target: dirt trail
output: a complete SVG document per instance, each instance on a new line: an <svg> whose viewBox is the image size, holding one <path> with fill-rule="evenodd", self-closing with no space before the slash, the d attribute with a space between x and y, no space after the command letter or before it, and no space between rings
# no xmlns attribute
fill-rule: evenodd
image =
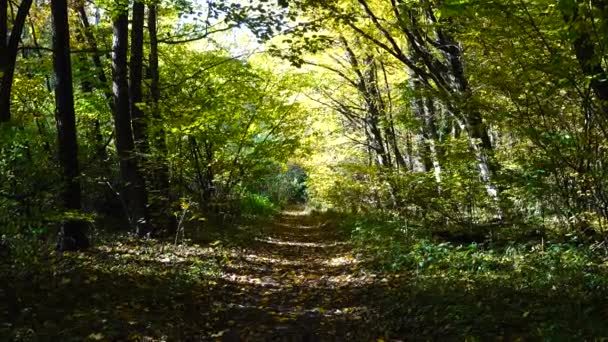
<svg viewBox="0 0 608 342"><path fill-rule="evenodd" d="M347 241L331 223L320 216L297 211L286 211L270 223L263 226L262 234L254 235L247 229L242 240L235 237L241 232L229 233L229 239L203 244L186 243L178 246L156 241L144 241L127 237L110 241L84 252L57 256L36 269L10 273L10 281L0 281L0 341L33 341L39 340L62 341L376 341L382 337L378 298L385 295L387 282L362 271Z"/></svg>
<svg viewBox="0 0 608 342"><path fill-rule="evenodd" d="M351 247L327 221L301 211L286 211L264 230L264 234L251 246L234 255L223 271L224 291L231 298L220 298L215 304L224 317L218 321L216 339L229 341L252 340L305 341L332 340L375 340L382 337L365 323L375 316L373 310L365 304L373 297L374 289L383 282L372 275L365 275L360 272Z"/></svg>

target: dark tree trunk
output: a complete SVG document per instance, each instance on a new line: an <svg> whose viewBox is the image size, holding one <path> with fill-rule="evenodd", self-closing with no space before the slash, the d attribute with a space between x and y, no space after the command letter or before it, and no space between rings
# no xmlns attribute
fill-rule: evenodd
<svg viewBox="0 0 608 342"><path fill-rule="evenodd" d="M573 42L575 54L584 75L590 78L590 85L600 103L600 110L604 118L608 118L608 74L602 65L602 59L604 56L596 51L596 44L593 40L591 35L585 28L585 24L575 22L581 20L576 8L570 21L569 16L565 14L566 22L573 22L571 27L575 28L576 38ZM606 12L606 3L603 1L596 1L595 6L603 12Z"/></svg>
<svg viewBox="0 0 608 342"><path fill-rule="evenodd" d="M128 47L128 15L125 8L121 13L115 16L113 23L113 58L112 62L113 70L114 108L115 134L116 147L120 162L120 173L124 188L123 193L124 200L127 204L129 220L138 235L148 232L147 199L144 180L138 168L129 109L129 99L127 57Z"/></svg>
<svg viewBox="0 0 608 342"><path fill-rule="evenodd" d="M353 82L364 102L366 111L363 123L365 127L368 144L376 155L376 163L381 166L389 166L388 158L379 124L381 112L379 106L380 101L375 78L376 74L373 57L368 54L364 60L362 65L357 56L344 37L340 38L346 50L351 67L357 76L357 80Z"/></svg>
<svg viewBox="0 0 608 342"><path fill-rule="evenodd" d="M148 199L146 185L143 175L144 173L143 169L146 164L146 156L148 152L147 129L146 120L144 116L144 112L139 107L143 99L142 83L143 79L143 39L145 8L144 2L139 1L135 1L133 5L131 41L131 52L129 68L130 74L129 93L130 115L136 153L136 161L141 180L138 186L138 192L146 205ZM138 227L138 235L143 235L150 232L150 223ZM147 209L145 215L148 216Z"/></svg>
<svg viewBox="0 0 608 342"><path fill-rule="evenodd" d="M51 6L53 25L53 62L56 80L55 88L56 118L58 135L59 157L63 170L65 185L63 196L64 207L68 210L77 211L81 210L81 190L78 178L79 172L77 150L78 152L73 92L69 40L68 9L66 0L52 0ZM61 250L76 250L88 247L89 243L84 231L86 223L76 220L68 220L63 227L61 240L57 247Z"/></svg>
<svg viewBox="0 0 608 342"><path fill-rule="evenodd" d="M11 117L10 107L11 103L11 93L18 52L18 46L25 23L27 15L32 4L32 0L23 0L19 6L10 36L7 43L7 10L8 0L0 0L0 41L1 45L0 49L0 72L2 76L0 83L0 122L8 122Z"/></svg>
<svg viewBox="0 0 608 342"><path fill-rule="evenodd" d="M454 82L453 88L458 96L457 101L462 102L457 104L459 107L458 112L465 112L464 118L470 131L470 136L475 139L479 139L481 143L481 147L487 151L492 151L493 148L489 134L480 112L475 108L470 108L470 106L466 106L466 101L468 101L471 95L470 87L464 71L464 66L463 62L464 58L460 46L451 36L444 32L439 35L441 44L446 47L445 56L449 63Z"/></svg>
<svg viewBox="0 0 608 342"><path fill-rule="evenodd" d="M2 68L5 64L6 49L8 33L8 15L7 17L8 11L8 0L0 0L0 68Z"/></svg>
<svg viewBox="0 0 608 342"><path fill-rule="evenodd" d="M91 78L91 71L88 58L85 54L80 54L78 57L78 62L77 69L79 73L80 83L80 90L84 93L91 93L94 88L90 78ZM81 31L77 31L77 39L80 43L84 43L84 38L82 35Z"/></svg>
<svg viewBox="0 0 608 342"><path fill-rule="evenodd" d="M382 112L380 105L382 101L381 96L377 90L376 66L372 56L367 56L364 61L366 69L360 73L360 92L366 103L367 116L366 121L373 139L372 144L378 156L378 165L390 167L391 165L390 157L386 148L385 140L380 129L380 123Z"/></svg>
<svg viewBox="0 0 608 342"><path fill-rule="evenodd" d="M139 153L140 167L144 164L144 154L147 153L147 135L146 133L147 127L143 111L138 106L143 100L142 82L143 72L143 41L144 21L145 7L143 2L139 1L135 1L133 5L131 39L130 74L130 84L129 88L130 102L130 111L134 137L136 146Z"/></svg>
<svg viewBox="0 0 608 342"><path fill-rule="evenodd" d="M161 226L161 231L163 230L172 235L177 231L177 222L171 208L172 198L170 189L169 170L167 160L167 150L164 123L158 105L160 98L160 83L158 59L157 16L157 10L156 5L152 4L148 8L148 28L150 45L148 73L150 77L150 97L152 112L152 119L157 130L154 135L153 142L157 152L158 158L154 164L154 180L153 185L154 189L158 194L158 199L153 202L153 212L159 216L155 221L156 224Z"/></svg>
<svg viewBox="0 0 608 342"><path fill-rule="evenodd" d="M396 130L394 124L395 122L393 116L393 102L391 94L391 89L386 68L384 63L380 60L379 65L381 69L385 86L386 95L387 99L386 104L383 106L386 118L386 122L387 129L386 138L392 149L395 157L395 163L398 168L402 168L407 167L405 159L401 151L397 137Z"/></svg>
<svg viewBox="0 0 608 342"><path fill-rule="evenodd" d="M194 168L195 173L197 182L199 186L198 192L200 193L200 202L206 205L210 204L207 191L208 187L207 185L209 180L204 176L203 171L201 164L200 152L196 138L192 137L189 137L189 141L191 144L191 151Z"/></svg>
<svg viewBox="0 0 608 342"><path fill-rule="evenodd" d="M398 143L396 131L394 125L394 120L392 115L389 110L387 113L388 116L387 121L387 128L386 139L389 140L391 146L395 157L395 162L398 168L406 167L406 162L404 158Z"/></svg>
<svg viewBox="0 0 608 342"><path fill-rule="evenodd" d="M377 156L377 164L380 166L386 166L390 167L389 159L386 151L383 137L381 132L379 128L378 112L375 110L375 106L371 105L367 107L368 111L368 116L365 120L369 130L370 134L371 141L369 142Z"/></svg>

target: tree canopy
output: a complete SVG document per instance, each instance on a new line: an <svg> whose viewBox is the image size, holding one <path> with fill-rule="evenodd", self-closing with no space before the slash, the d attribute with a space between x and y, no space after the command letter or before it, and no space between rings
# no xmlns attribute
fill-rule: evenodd
<svg viewBox="0 0 608 342"><path fill-rule="evenodd" d="M608 221L608 6L607 0L204 0L89 0L0 0L0 282L0 336L8 339L178 340L209 339L245 340L288 339L291 333L304 340L472 339L588 339L606 336L604 301L608 292L606 232ZM99 296L99 289L117 282L116 298ZM189 322L182 306L202 317L198 323ZM48 313L55 307L67 319L63 323ZM93 305L87 310L75 303L76 296ZM226 297L238 302L217 301L215 310L213 297ZM99 312L104 322L86 323ZM363 291L378 295L372 301Z"/></svg>

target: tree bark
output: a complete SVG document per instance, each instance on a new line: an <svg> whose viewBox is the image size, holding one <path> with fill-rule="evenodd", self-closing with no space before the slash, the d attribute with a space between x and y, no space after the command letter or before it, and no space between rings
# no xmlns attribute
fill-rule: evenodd
<svg viewBox="0 0 608 342"><path fill-rule="evenodd" d="M584 25L581 22L580 25L571 25L571 27L582 27L582 29L576 31L576 38L573 42L574 51L581 68L583 74L591 79L590 85L600 103L600 110L605 119L608 119L608 74L602 65L602 55L596 51L596 44L592 39L591 35L588 31L584 29ZM571 22L581 20L576 7ZM606 12L604 1L598 1L595 6ZM568 16L565 15L567 21Z"/></svg>
<svg viewBox="0 0 608 342"><path fill-rule="evenodd" d="M129 93L127 59L128 45L128 10L124 9L113 19L113 57L112 61L113 73L115 140L120 163L120 173L124 189L122 194L127 205L129 221L137 234L144 234L148 232L147 198L144 180L138 168L129 109Z"/></svg>
<svg viewBox="0 0 608 342"><path fill-rule="evenodd" d="M135 1L133 5L131 40L131 52L129 68L130 72L129 97L130 95L130 112L135 142L136 147L139 153L140 168L144 163L144 154L147 153L147 136L146 132L147 128L144 113L138 106L143 100L142 82L143 72L143 36L144 26L145 6L143 2L139 1Z"/></svg>
<svg viewBox="0 0 608 342"><path fill-rule="evenodd" d="M23 0L19 6L10 36L7 43L7 12L8 0L0 0L0 28L0 72L1 76L0 87L0 122L8 122L11 117L11 93L18 52L18 46L29 10L33 0Z"/></svg>
<svg viewBox="0 0 608 342"><path fill-rule="evenodd" d="M8 0L0 0L0 68L2 68L5 64L6 49L8 34ZM0 69L1 72L3 69Z"/></svg>
<svg viewBox="0 0 608 342"><path fill-rule="evenodd" d="M398 143L396 129L395 131L394 119L392 114L393 110L391 91L385 66L383 62L380 62L380 66L382 71L387 95L387 103L384 107L384 111L386 116L386 132L385 136L389 143L392 148L395 159L396 167L401 168L406 167L406 163Z"/></svg>
<svg viewBox="0 0 608 342"><path fill-rule="evenodd" d="M380 105L382 101L380 93L377 90L376 66L372 56L368 55L364 61L365 70L360 73L361 77L360 82L360 91L362 96L365 100L367 113L366 122L368 125L373 138L372 144L378 156L378 164L382 166L392 167L391 162L386 146L384 137L380 128L380 122L383 111Z"/></svg>
<svg viewBox="0 0 608 342"><path fill-rule="evenodd" d="M75 211L81 210L81 190L79 180L78 150L74 104L69 39L68 11L67 0L52 0L51 7L53 26L53 62L56 80L55 89L55 98L56 106L55 115L57 124L59 153L59 159L63 169L63 175L65 183L65 188L63 194L64 209ZM75 250L89 247L89 242L84 232L85 226L84 221L71 219L64 223L61 240L58 246L60 250Z"/></svg>
<svg viewBox="0 0 608 342"><path fill-rule="evenodd" d="M157 20L157 8L155 4L148 5L148 29L150 45L149 60L149 66L148 70L150 78L150 98L152 111L151 116L157 130L153 138L153 144L157 151L158 158L155 163L154 168L154 180L153 184L154 190L158 192L159 198L153 202L155 205L153 212L158 212L159 216L155 221L156 224L161 225L161 230L165 230L169 234L174 235L177 229L177 221L175 216L173 215L171 205L172 201L172 197L170 188L169 171L167 160L167 151L166 138L163 119L158 106L160 99L160 81L158 55Z"/></svg>

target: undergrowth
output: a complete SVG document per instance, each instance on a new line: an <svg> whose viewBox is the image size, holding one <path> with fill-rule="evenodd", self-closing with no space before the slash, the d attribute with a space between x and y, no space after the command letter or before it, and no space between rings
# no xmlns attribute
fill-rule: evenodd
<svg viewBox="0 0 608 342"><path fill-rule="evenodd" d="M602 244L587 244L573 239L569 241L502 241L464 242L446 241L445 236L437 236L432 230L408 224L403 220L380 215L374 216L340 215L333 212L332 216L341 216L341 229L349 233L360 258L366 261L365 268L394 274L392 292L386 298L386 308L382 311L387 331L392 331L395 336L404 336L409 329L425 336L454 336L473 339L502 336L506 338L544 338L557 339L608 336L608 328L604 323L608 315L606 308L608 291L608 249Z"/></svg>

